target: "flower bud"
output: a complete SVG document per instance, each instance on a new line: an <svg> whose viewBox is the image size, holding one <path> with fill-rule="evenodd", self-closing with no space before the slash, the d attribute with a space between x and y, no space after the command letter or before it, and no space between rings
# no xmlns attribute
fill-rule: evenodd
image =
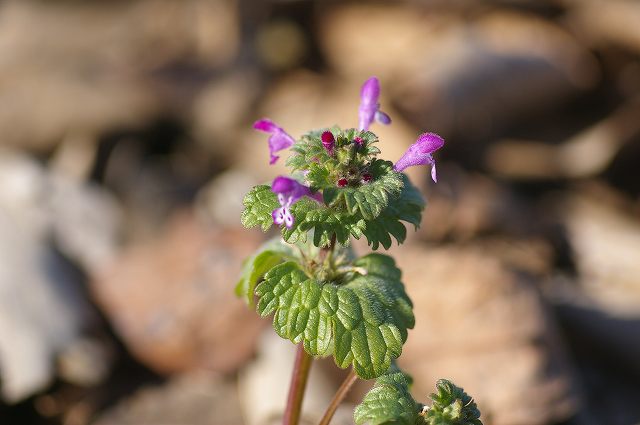
<svg viewBox="0 0 640 425"><path fill-rule="evenodd" d="M325 149L330 154L328 155L333 155L333 151L335 143L335 140L333 134L329 131L324 131L321 136L322 144Z"/></svg>

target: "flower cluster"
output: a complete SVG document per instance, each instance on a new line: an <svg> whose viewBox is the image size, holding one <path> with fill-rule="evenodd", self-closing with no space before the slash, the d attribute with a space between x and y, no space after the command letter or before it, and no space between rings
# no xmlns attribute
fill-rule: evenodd
<svg viewBox="0 0 640 425"><path fill-rule="evenodd" d="M319 135L322 147L330 159L337 161L344 173L336 178L335 187L344 188L352 184L369 184L375 177L366 170L366 166L360 167L353 166L353 158L365 144L366 134L371 134L368 129L374 121L387 125L391 123L390 117L379 109L380 83L376 77L370 77L362 86L360 96L360 104L358 112L359 126L353 137L347 140L338 140L332 131L326 130ZM291 228L294 222L294 218L290 211L291 205L306 195L322 204L324 196L292 178L281 176L275 179L272 185L272 191L277 195L280 206L272 211L273 223ZM436 133L423 133L416 140L393 166L394 171L400 173L410 166L423 165L430 165L432 180L437 183L436 164L432 154L444 145L444 140ZM268 119L262 119L254 123L254 129L269 133L270 164L274 164L279 158L275 153L295 146L296 142L284 129ZM318 162L320 159L314 158L312 162ZM307 169L303 174L307 174L311 171Z"/></svg>

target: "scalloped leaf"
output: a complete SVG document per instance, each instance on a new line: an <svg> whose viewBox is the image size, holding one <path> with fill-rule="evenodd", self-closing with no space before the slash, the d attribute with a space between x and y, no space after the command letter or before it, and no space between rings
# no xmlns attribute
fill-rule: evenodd
<svg viewBox="0 0 640 425"><path fill-rule="evenodd" d="M275 312L273 320L273 326L277 334L283 338L291 340L295 344L303 342L305 350L310 354L315 356L328 354L331 344L332 328L332 317L335 313L336 303L335 295L328 286L323 287L304 273L296 262L286 262L272 269L265 277L264 281L257 286L256 293L259 298L257 310L262 317Z"/></svg>
<svg viewBox="0 0 640 425"><path fill-rule="evenodd" d="M377 379L373 388L364 397L362 403L357 406L354 411L354 420L357 425L366 423L372 425L411 425L424 424L424 420L419 414L421 405L414 400L409 391L411 380L405 373L393 369L386 374L381 376Z"/></svg>
<svg viewBox="0 0 640 425"><path fill-rule="evenodd" d="M357 375L364 379L372 379L387 371L392 361L401 354L402 346L407 337L407 329L414 327L414 318L411 303L400 280L400 273L391 257L380 254L371 254L354 261L355 270L364 270L365 274L350 272L344 275L340 282L319 282L306 274L296 262L286 262L271 269L257 286L255 292L258 297L257 310L262 317L274 313L273 324L278 335L295 343L303 342L306 351L313 355L327 355L333 353L336 364L343 368L352 365Z"/></svg>
<svg viewBox="0 0 640 425"><path fill-rule="evenodd" d="M407 231L405 226L401 221L413 224L415 228L419 228L425 203L419 191L415 188L404 174L400 174L403 186L399 196L389 199L388 204L374 220L364 220L359 210L354 214L329 208L309 199L302 199L291 207L291 211L295 218L294 226L290 229L283 228L282 233L284 240L290 243L307 240L308 233L313 230L313 242L315 246L322 247L330 246L331 238L335 235L336 241L342 245L348 245L350 236L359 239L364 235L372 249L377 250L381 245L388 250L392 244L392 237L400 244L406 239Z"/></svg>
<svg viewBox="0 0 640 425"><path fill-rule="evenodd" d="M350 236L355 237L357 239L361 237L366 224L364 220L357 216L338 212L309 199L301 199L290 208L291 212L295 219L293 227L289 229L283 227L282 231L283 239L289 243L294 243L307 240L308 233L313 230L313 244L318 247L324 247L329 246L331 242L331 238L335 235L337 242L344 246L348 245Z"/></svg>
<svg viewBox="0 0 640 425"><path fill-rule="evenodd" d="M332 205L345 205L348 214L355 214L359 212L363 219L368 220L373 220L386 208L389 202L389 198L397 197L401 192L403 188L403 183L402 174L393 171L393 164L388 161L374 160L370 165L369 171L373 177L372 181L367 184L363 184L357 187L345 187L343 188L331 187L324 190L324 199L327 204Z"/></svg>
<svg viewBox="0 0 640 425"><path fill-rule="evenodd" d="M398 244L403 243L406 238L407 231L405 226L401 221L413 224L415 229L419 228L422 217L422 212L425 206L425 202L417 188L413 186L406 175L402 173L403 187L399 196L390 200L389 204L374 220L366 221L364 230L362 232L367 239L369 245L375 250L381 245L386 249L390 248L392 243L391 236L396 239Z"/></svg>
<svg viewBox="0 0 640 425"><path fill-rule="evenodd" d="M257 185L250 190L243 200L244 209L241 216L242 225L248 228L259 226L266 231L273 225L272 211L280 206L276 194L271 191L270 185Z"/></svg>

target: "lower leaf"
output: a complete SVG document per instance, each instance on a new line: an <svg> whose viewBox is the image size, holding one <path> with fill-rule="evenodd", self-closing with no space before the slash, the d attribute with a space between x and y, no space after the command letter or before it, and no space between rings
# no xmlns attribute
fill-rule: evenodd
<svg viewBox="0 0 640 425"><path fill-rule="evenodd" d="M387 371L392 361L401 354L402 346L407 337L407 330L415 325L411 303L400 280L400 273L390 257L379 254L371 254L355 261L354 265L366 274L356 273L345 274L341 282L321 282L307 275L296 262L289 261L273 267L256 287L256 293L258 297L257 310L263 316L274 313L273 326L279 335L296 343L302 342L307 352L313 355L333 355L337 365L343 368L353 365L356 374L365 379L372 379Z"/></svg>

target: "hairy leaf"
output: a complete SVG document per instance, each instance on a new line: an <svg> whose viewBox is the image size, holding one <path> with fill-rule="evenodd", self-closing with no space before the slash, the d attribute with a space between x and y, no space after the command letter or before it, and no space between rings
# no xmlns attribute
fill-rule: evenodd
<svg viewBox="0 0 640 425"><path fill-rule="evenodd" d="M372 425L394 424L401 425L411 425L424 424L423 418L419 415L421 406L414 400L409 391L410 378L403 373L392 368L388 373L381 376L377 379L375 385L365 396L361 404L357 406L354 412L354 422L359 425L366 423Z"/></svg>
<svg viewBox="0 0 640 425"><path fill-rule="evenodd" d="M305 273L296 262L286 262L271 269L255 289L258 297L257 311L263 316L274 313L273 326L279 335L296 343L303 342L305 348L311 355L327 355L333 353L337 365L343 368L353 365L355 372L364 379L371 379L381 375L389 368L391 361L401 355L402 345L407 337L407 329L412 328L414 324L412 305L400 280L400 272L390 257L379 254L371 254L354 261L354 271L346 273L336 281L320 282Z"/></svg>
<svg viewBox="0 0 640 425"><path fill-rule="evenodd" d="M248 228L254 227L259 225L263 231L267 231L273 223L272 212L280 206L276 194L272 192L270 185L258 185L251 189L251 191L244 197L243 201L244 209L241 216L241 221L244 226Z"/></svg>
<svg viewBox="0 0 640 425"><path fill-rule="evenodd" d="M321 247L329 245L333 236L340 245L348 245L350 237L360 239L363 235L367 240L369 245L375 250L382 246L386 249L390 249L393 237L400 244L406 239L407 232L403 221L419 227L424 207L424 202L420 193L410 182L406 176L402 173L403 186L399 196L389 199L388 204L375 219L367 220L363 217L359 210L352 214L345 211L338 211L308 199L302 199L291 207L291 211L295 218L294 226L290 229L283 228L282 233L284 240L290 243L295 243L299 241L306 241L309 232L312 231L314 245Z"/></svg>
<svg viewBox="0 0 640 425"><path fill-rule="evenodd" d="M256 293L259 298L257 310L262 317L275 312L273 323L275 331L282 337L290 340L296 344L302 341L307 352L312 355L325 355L330 350L332 317L335 313L336 303L335 294L321 286L303 272L298 264L294 262L286 262L272 269L265 277L264 281L257 286Z"/></svg>
<svg viewBox="0 0 640 425"><path fill-rule="evenodd" d="M378 160L374 160L370 165L369 172L372 176L372 182L354 187L346 187L342 188L332 187L325 189L324 194L324 198L326 203L332 206L345 206L347 214L354 214L359 213L362 218L366 220L374 220L387 206L390 198L397 197L403 188L402 174L393 171L391 162Z"/></svg>
<svg viewBox="0 0 640 425"><path fill-rule="evenodd" d="M399 196L390 200L385 209L374 219L365 222L365 227L362 232L372 249L376 250L381 245L386 249L390 249L392 242L391 237L395 238L398 244L402 243L406 238L406 230L405 225L400 221L404 221L414 225L417 230L420 224L425 203L419 191L411 183L406 175L402 174L403 186Z"/></svg>

